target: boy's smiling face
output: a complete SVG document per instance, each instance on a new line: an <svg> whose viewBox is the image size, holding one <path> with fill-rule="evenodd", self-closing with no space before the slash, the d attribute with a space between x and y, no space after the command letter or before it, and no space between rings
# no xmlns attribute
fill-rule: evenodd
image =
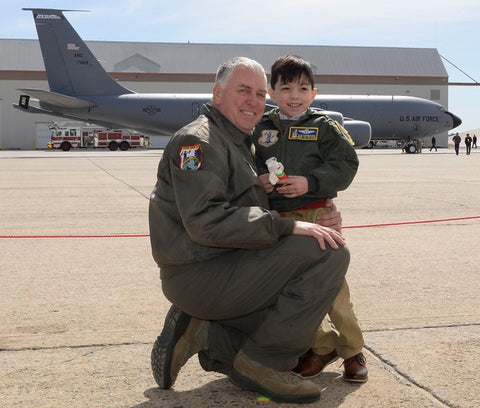
<svg viewBox="0 0 480 408"><path fill-rule="evenodd" d="M278 106L283 114L289 117L293 117L298 115L305 111L310 105L314 99L317 93L317 89L312 87L310 82L304 77L298 79L287 83L283 83L280 76L273 89L269 88L269 94L271 98Z"/></svg>

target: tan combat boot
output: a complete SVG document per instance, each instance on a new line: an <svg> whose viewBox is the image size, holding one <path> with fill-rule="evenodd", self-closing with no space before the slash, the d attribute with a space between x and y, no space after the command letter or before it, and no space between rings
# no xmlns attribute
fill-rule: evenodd
<svg viewBox="0 0 480 408"><path fill-rule="evenodd" d="M320 396L320 389L317 385L294 374L290 371L278 371L260 364L246 356L241 349L232 363L234 368L231 373L230 377L233 383L243 389L256 392L273 400L278 402L293 403L311 403L319 400Z"/></svg>
<svg viewBox="0 0 480 408"><path fill-rule="evenodd" d="M202 350L207 350L206 340L209 322L193 318L180 310L176 306L172 305L166 317L162 332L155 342L151 354L151 364L154 378L161 389L169 389L174 383L180 370L190 357Z"/></svg>

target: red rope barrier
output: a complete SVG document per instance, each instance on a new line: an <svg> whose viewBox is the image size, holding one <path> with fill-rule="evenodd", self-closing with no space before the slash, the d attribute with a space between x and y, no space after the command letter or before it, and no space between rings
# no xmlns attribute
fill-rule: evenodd
<svg viewBox="0 0 480 408"><path fill-rule="evenodd" d="M443 219L425 220L417 221L397 222L393 223L371 224L366 225L348 226L342 227L342 229L366 228L377 227L407 225L433 223L444 222L457 221L473 219L479 219L480 216L472 216L470 217L465 217L451 218Z"/></svg>

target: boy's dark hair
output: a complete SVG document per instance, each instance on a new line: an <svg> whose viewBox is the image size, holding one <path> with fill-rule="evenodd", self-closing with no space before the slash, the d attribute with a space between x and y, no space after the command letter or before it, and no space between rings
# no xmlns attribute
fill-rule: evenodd
<svg viewBox="0 0 480 408"><path fill-rule="evenodd" d="M311 85L314 89L314 80L312 68L310 63L297 55L287 55L277 59L273 64L271 68L271 73L270 84L272 89L273 89L281 77L281 84L285 84L305 78Z"/></svg>

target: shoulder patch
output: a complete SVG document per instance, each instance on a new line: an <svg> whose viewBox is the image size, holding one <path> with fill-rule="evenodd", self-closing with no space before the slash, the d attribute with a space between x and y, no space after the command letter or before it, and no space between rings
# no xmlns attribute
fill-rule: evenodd
<svg viewBox="0 0 480 408"><path fill-rule="evenodd" d="M334 121L334 122L342 137L352 146L355 144L353 140L346 129L336 121Z"/></svg>
<svg viewBox="0 0 480 408"><path fill-rule="evenodd" d="M189 145L181 146L179 154L180 160L180 167L182 170L193 171L197 170L201 167L202 163L202 150L200 144L196 144L194 145Z"/></svg>
<svg viewBox="0 0 480 408"><path fill-rule="evenodd" d="M279 138L278 137L279 131L277 130L272 129L262 130L260 137L258 139L258 144L262 146L267 147L271 146L278 142Z"/></svg>
<svg viewBox="0 0 480 408"><path fill-rule="evenodd" d="M288 137L289 140L312 141L317 141L319 137L319 129L316 127L290 127Z"/></svg>

